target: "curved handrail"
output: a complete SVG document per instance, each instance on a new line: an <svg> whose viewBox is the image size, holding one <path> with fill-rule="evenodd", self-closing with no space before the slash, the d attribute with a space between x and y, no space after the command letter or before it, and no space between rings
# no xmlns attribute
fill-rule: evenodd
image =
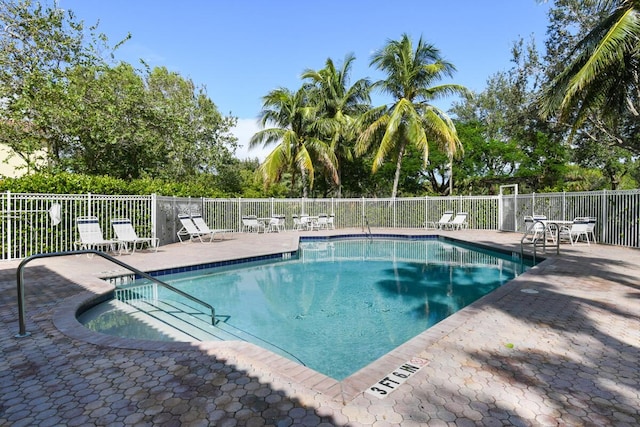
<svg viewBox="0 0 640 427"><path fill-rule="evenodd" d="M369 239L372 239L372 235L370 226L368 220L367 216L365 214L364 218L365 224L367 228L368 232L369 233L365 233ZM364 226L362 231L365 232L364 228Z"/></svg>
<svg viewBox="0 0 640 427"><path fill-rule="evenodd" d="M26 258L20 263L17 269L17 291L19 324L19 333L14 337L19 338L31 335L26 330L24 294L24 286L23 271L26 264L35 259L73 255L90 254L97 255L126 269L138 275L178 294L190 300L210 309L212 325L215 325L215 309L211 305L168 284L159 280L158 279L103 252L91 249L73 251L36 254Z"/></svg>
<svg viewBox="0 0 640 427"><path fill-rule="evenodd" d="M547 228L555 242L556 250L556 254L559 255L560 243L560 228L558 224L553 221L549 221L545 224L542 220L535 220L531 225L529 229L527 229L521 239L520 246L520 252L522 257L524 250L524 241L527 237L529 230L533 230L535 228L536 224L540 224L542 227L542 241L543 251L546 252L547 240ZM534 262L537 254L536 251L537 245L535 239L533 242Z"/></svg>

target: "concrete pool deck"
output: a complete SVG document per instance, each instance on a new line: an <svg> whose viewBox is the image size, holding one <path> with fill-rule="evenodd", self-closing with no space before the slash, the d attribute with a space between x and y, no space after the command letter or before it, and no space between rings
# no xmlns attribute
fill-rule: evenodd
<svg viewBox="0 0 640 427"><path fill-rule="evenodd" d="M0 336L0 425L49 426L57 425L272 426L380 426L497 425L552 426L559 425L640 425L640 250L602 245L563 244L559 257L549 248L543 263L447 319L340 383L260 348L239 342L173 343L125 340L88 331L74 319L79 305L112 289L101 277L116 275L125 270L98 257L74 256L34 260L24 269L28 337L18 338L18 317L16 293L16 262L0 262L0 316L3 326ZM294 250L300 235L362 233L358 230L347 230L261 234L232 233L227 239L209 244L193 243L162 246L157 253L145 252L119 256L120 260L144 271ZM521 234L471 230L441 232L446 236L519 252ZM431 234L439 232L420 230L372 230L376 233ZM387 391L386 396L371 392L372 386Z"/></svg>

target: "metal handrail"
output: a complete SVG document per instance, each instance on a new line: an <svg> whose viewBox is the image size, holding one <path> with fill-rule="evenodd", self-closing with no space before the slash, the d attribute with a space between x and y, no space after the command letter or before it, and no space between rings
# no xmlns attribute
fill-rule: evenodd
<svg viewBox="0 0 640 427"><path fill-rule="evenodd" d="M19 324L19 333L14 337L19 338L31 335L26 330L24 293L24 286L23 271L26 264L35 259L73 255L90 254L97 255L126 269L136 274L184 297L209 309L211 313L211 319L212 325L215 325L215 309L211 305L168 284L159 280L154 277L103 252L91 249L63 252L59 252L36 254L24 259L19 265L17 269L17 291Z"/></svg>
<svg viewBox="0 0 640 427"><path fill-rule="evenodd" d="M372 235L370 226L368 220L367 216L365 214L364 219L365 223L368 231L367 236L370 239L372 239ZM363 232L365 231L363 226Z"/></svg>
<svg viewBox="0 0 640 427"><path fill-rule="evenodd" d="M540 224L542 227L542 240L543 252L546 252L547 240L547 229L548 227L551 233L554 238L556 249L556 254L559 255L560 243L560 229L559 225L555 222L551 221L547 221L547 224L546 224L540 220L535 220L532 224L530 228L526 230L521 240L520 245L520 252L522 257L524 250L524 241L527 237L529 231L535 229L536 224ZM534 260L535 261L537 253L537 245L536 240L533 240L533 244Z"/></svg>

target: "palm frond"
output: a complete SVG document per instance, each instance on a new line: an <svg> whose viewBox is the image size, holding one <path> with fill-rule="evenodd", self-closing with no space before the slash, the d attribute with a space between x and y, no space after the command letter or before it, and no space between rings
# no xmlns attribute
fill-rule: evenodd
<svg viewBox="0 0 640 427"><path fill-rule="evenodd" d="M289 154L286 145L279 145L267 155L265 159L258 168L258 172L262 177L265 187L280 181L282 175L288 168L290 162L288 158Z"/></svg>
<svg viewBox="0 0 640 427"><path fill-rule="evenodd" d="M375 136L387 127L390 117L388 114L384 114L375 119L373 122L362 131L357 139L355 149L357 155L361 155L369 151L370 147L375 141Z"/></svg>
<svg viewBox="0 0 640 427"><path fill-rule="evenodd" d="M310 154L305 145L301 145L300 148L296 154L295 160L295 164L297 168L304 176L308 177L309 188L313 188L314 178L314 168L312 158Z"/></svg>
<svg viewBox="0 0 640 427"><path fill-rule="evenodd" d="M640 19L638 19L638 11L631 9L621 12L620 16L614 15L617 18L605 35L596 46L592 53L589 54L581 68L569 81L567 88L561 107L570 104L570 100L596 79L596 77L612 64L620 63L629 51L635 49L638 42L638 35L640 35Z"/></svg>
<svg viewBox="0 0 640 427"><path fill-rule="evenodd" d="M455 125L451 119L442 110L432 106L423 112L423 125L428 129L428 133L431 134L438 143L449 155L453 156L464 151L463 147L458 137Z"/></svg>
<svg viewBox="0 0 640 427"><path fill-rule="evenodd" d="M287 131L286 129L274 128L270 128L268 129L264 129L257 132L252 136L249 142L249 148L254 148L261 145L265 148L274 143L280 142Z"/></svg>
<svg viewBox="0 0 640 427"><path fill-rule="evenodd" d="M631 62L637 62L638 52L638 42L640 38L640 5L637 0L609 1L594 1L601 10L613 9L611 13L578 42L569 57L567 67L548 85L538 102L542 118L548 117L556 112L560 112L560 120L567 121L572 117L574 130L591 111L598 111L608 116L611 112L603 108L606 98L616 91L609 83L616 80L622 90L617 92L624 100L626 96L622 93L635 78L628 67ZM626 72L629 79L619 78L621 72Z"/></svg>

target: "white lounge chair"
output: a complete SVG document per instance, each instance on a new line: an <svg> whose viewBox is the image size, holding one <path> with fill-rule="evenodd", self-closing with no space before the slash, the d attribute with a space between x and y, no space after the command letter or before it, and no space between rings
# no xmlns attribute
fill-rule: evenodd
<svg viewBox="0 0 640 427"><path fill-rule="evenodd" d="M76 218L76 224L80 239L74 243L81 249L92 249L99 250L105 248L110 251L115 252L117 241L110 239L105 239L97 217L93 216L85 216Z"/></svg>
<svg viewBox="0 0 640 427"><path fill-rule="evenodd" d="M211 229L206 223L201 215L192 215L191 218L200 232L204 235L211 234L211 241L215 240L215 236L219 235L221 240L223 240L226 233L230 233L234 231L233 229Z"/></svg>
<svg viewBox="0 0 640 427"><path fill-rule="evenodd" d="M111 224L115 233L119 248L119 253L128 252L130 244L132 248L132 253L134 253L139 245L141 250L146 245L149 249L153 249L157 252L159 240L160 239L151 237L145 238L138 237L137 233L133 227L130 219L126 218L111 219Z"/></svg>
<svg viewBox="0 0 640 427"><path fill-rule="evenodd" d="M452 211L445 211L440 220L435 223L431 223L433 226L433 228L437 228L444 229L451 220L453 216L454 212Z"/></svg>
<svg viewBox="0 0 640 427"><path fill-rule="evenodd" d="M193 221L190 215L186 214L179 214L178 216L181 222L182 227L177 233L178 238L181 243L186 243L196 239L204 243L203 237L209 236L209 242L213 241L213 235L210 233L201 231L196 225Z"/></svg>
<svg viewBox="0 0 640 427"><path fill-rule="evenodd" d="M466 212L458 212L452 220L447 223L446 227L450 228L452 230L459 230L465 228L467 228L468 225L467 220L468 213Z"/></svg>

